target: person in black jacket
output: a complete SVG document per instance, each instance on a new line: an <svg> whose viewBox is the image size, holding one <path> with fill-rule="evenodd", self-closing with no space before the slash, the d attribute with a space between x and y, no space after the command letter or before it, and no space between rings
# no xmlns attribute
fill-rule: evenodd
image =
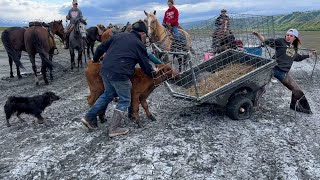
<svg viewBox="0 0 320 180"><path fill-rule="evenodd" d="M105 90L103 94L97 99L95 103L81 120L81 122L89 129L97 129L97 114L100 112L105 110L116 94L119 98L118 103L115 110L114 109L113 117L109 123L109 137L112 137L129 133L129 129L122 127L124 119L124 115L131 103L131 89L132 85L130 79L133 76L136 64L139 64L144 73L153 78L156 72L149 63L149 59L145 45L148 32L145 23L142 21L138 21L132 25L132 31L129 33L121 33L113 35L108 41L104 42L97 47L93 59L94 62L99 62L100 57L105 53L102 63L101 71L100 73L104 84Z"/></svg>
<svg viewBox="0 0 320 180"><path fill-rule="evenodd" d="M292 96L290 106L291 109L301 112L310 114L312 112L310 108L309 104L301 88L288 72L289 72L294 61L301 61L315 54L315 50L310 51L309 55L302 55L298 53L298 47L301 43L298 37L299 33L296 29L289 29L286 34L284 38L279 38L275 39L271 38L270 39L266 39L260 34L256 32L253 32L254 35L258 37L258 39L271 47L275 49L275 54L274 58L277 60L277 64L273 70L273 74L275 78L276 78L284 85L290 90L292 91Z"/></svg>

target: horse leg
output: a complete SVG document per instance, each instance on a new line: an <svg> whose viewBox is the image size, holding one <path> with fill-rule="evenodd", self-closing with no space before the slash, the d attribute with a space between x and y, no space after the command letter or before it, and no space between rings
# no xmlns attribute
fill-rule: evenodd
<svg viewBox="0 0 320 180"><path fill-rule="evenodd" d="M179 72L182 72L182 66L184 66L184 64L183 60L179 55L178 60Z"/></svg>
<svg viewBox="0 0 320 180"><path fill-rule="evenodd" d="M94 42L91 46L91 50L93 56L94 54ZM89 57L89 59L90 59L90 58Z"/></svg>
<svg viewBox="0 0 320 180"><path fill-rule="evenodd" d="M131 100L132 114L131 116L133 119L138 125L138 127L142 127L142 124L139 117L139 105L140 103L139 98L140 94L136 94L138 93L134 94L133 93Z"/></svg>
<svg viewBox="0 0 320 180"><path fill-rule="evenodd" d="M49 54L49 60L52 62L54 51L54 49L50 49ZM53 80L53 76L52 69L50 69L50 80Z"/></svg>
<svg viewBox="0 0 320 180"><path fill-rule="evenodd" d="M18 66L16 66L17 71L17 75L19 79L22 78L20 71L20 67ZM17 57L20 61L21 57L21 53L23 52L19 51L21 52L17 52Z"/></svg>
<svg viewBox="0 0 320 180"><path fill-rule="evenodd" d="M8 55L9 59L10 71L10 78L14 78L12 64L13 66L13 61L11 57L9 56ZM17 68L18 70L18 65Z"/></svg>
<svg viewBox="0 0 320 180"><path fill-rule="evenodd" d="M149 96L145 95L143 96L141 96L140 101L143 108L148 118L153 121L156 121L156 119L151 113L148 108L147 97Z"/></svg>
<svg viewBox="0 0 320 180"><path fill-rule="evenodd" d="M78 51L78 69L79 71L79 66L80 64L81 68L83 68L82 61L82 56L83 50L81 47Z"/></svg>
<svg viewBox="0 0 320 180"><path fill-rule="evenodd" d="M35 62L35 54L29 54L29 57L32 65L33 73L34 71L36 85L39 85L39 80L37 76L37 68Z"/></svg>
<svg viewBox="0 0 320 180"><path fill-rule="evenodd" d="M49 83L46 75L46 70L47 68L44 62L42 60L41 72L43 76L43 80L44 79L46 85L50 84ZM51 70L50 71L51 73Z"/></svg>
<svg viewBox="0 0 320 180"><path fill-rule="evenodd" d="M75 61L74 60L75 56L74 49L71 47L69 47L69 49L71 60L71 70L73 70L73 68L75 65Z"/></svg>

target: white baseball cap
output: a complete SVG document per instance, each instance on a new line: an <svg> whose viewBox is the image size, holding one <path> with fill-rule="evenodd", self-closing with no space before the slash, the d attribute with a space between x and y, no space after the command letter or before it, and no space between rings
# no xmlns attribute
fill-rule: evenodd
<svg viewBox="0 0 320 180"><path fill-rule="evenodd" d="M295 29L290 29L287 31L287 35L288 34L294 35L297 39L298 38L299 32Z"/></svg>

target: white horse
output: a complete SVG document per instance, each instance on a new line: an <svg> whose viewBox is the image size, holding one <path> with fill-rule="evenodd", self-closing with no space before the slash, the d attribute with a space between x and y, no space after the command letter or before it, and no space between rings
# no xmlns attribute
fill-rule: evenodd
<svg viewBox="0 0 320 180"><path fill-rule="evenodd" d="M78 52L78 69L79 71L79 66L80 64L82 69L82 53L84 52L85 46L85 41L87 33L86 28L86 22L83 20L79 20L76 24L74 28L70 33L69 40L69 48L71 59L71 70L73 70L74 65L75 67L75 63L74 61L75 55L74 50L76 49Z"/></svg>

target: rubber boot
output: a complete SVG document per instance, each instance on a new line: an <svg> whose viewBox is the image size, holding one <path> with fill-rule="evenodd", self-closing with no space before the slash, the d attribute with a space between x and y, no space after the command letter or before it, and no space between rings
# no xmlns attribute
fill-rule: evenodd
<svg viewBox="0 0 320 180"><path fill-rule="evenodd" d="M129 129L127 128L122 128L121 126L124 119L124 112L119 110L115 109L113 115L113 116L110 122L109 123L109 137L113 137L121 135L124 135L128 133L129 131Z"/></svg>
<svg viewBox="0 0 320 180"><path fill-rule="evenodd" d="M300 87L292 77L287 73L282 83L284 85L290 90L292 91L292 95L291 99L290 108L296 111L305 113L310 114L312 113L310 106L305 96L305 95Z"/></svg>
<svg viewBox="0 0 320 180"><path fill-rule="evenodd" d="M263 86L257 90L254 103L254 105L253 103L254 107L258 107L259 103L259 100L266 91L265 86Z"/></svg>

